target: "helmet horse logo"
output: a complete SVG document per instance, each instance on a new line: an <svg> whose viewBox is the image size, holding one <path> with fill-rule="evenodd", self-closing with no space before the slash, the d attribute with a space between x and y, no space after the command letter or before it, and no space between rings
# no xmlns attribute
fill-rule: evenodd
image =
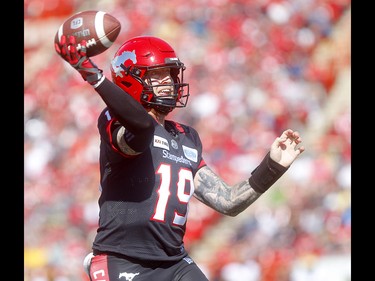
<svg viewBox="0 0 375 281"><path fill-rule="evenodd" d="M114 58L111 63L113 69L116 75L117 76L115 77L120 76L122 79L123 77L122 71L124 70L124 63L128 60L130 60L134 63L132 64L136 64L137 60L135 52L135 50L131 51L133 52L127 51L123 52L121 55L114 57Z"/></svg>
<svg viewBox="0 0 375 281"><path fill-rule="evenodd" d="M121 277L125 277L125 280L130 281L132 281L135 276L139 275L139 271L138 273L131 273L123 272L119 274L119 280Z"/></svg>

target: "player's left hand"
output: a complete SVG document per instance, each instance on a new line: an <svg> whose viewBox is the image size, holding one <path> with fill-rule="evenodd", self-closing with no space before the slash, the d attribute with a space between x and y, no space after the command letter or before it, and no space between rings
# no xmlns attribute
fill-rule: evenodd
<svg viewBox="0 0 375 281"><path fill-rule="evenodd" d="M282 133L280 137L277 137L271 146L270 155L271 159L285 167L289 167L300 154L305 150L304 146L298 146L302 141L302 139L297 131L295 131L288 129Z"/></svg>

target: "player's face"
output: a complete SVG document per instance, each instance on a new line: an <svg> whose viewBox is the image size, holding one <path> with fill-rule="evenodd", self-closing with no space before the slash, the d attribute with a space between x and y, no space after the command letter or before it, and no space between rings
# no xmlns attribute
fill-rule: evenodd
<svg viewBox="0 0 375 281"><path fill-rule="evenodd" d="M146 75L146 83L152 86L153 86L153 90L155 95L160 97L171 98L175 98L174 93L173 80L170 74L170 69L168 68L163 68L159 69L149 70Z"/></svg>

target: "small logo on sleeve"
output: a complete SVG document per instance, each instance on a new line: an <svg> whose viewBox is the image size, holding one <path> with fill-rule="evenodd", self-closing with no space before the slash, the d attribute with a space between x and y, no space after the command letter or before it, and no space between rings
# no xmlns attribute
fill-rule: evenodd
<svg viewBox="0 0 375 281"><path fill-rule="evenodd" d="M192 264L194 262L190 257L187 257L183 258L188 264Z"/></svg>

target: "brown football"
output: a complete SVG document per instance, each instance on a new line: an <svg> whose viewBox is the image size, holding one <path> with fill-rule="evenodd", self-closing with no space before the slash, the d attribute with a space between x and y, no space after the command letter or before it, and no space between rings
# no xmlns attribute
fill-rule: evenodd
<svg viewBox="0 0 375 281"><path fill-rule="evenodd" d="M77 48L80 48L82 40L86 40L87 44L87 56L92 57L104 52L106 50L114 43L120 32L121 28L121 24L114 16L102 11L89 10L77 13L65 20L56 33L54 40L55 43L59 43L62 35L67 36L67 41L70 35L72 35L76 37Z"/></svg>

